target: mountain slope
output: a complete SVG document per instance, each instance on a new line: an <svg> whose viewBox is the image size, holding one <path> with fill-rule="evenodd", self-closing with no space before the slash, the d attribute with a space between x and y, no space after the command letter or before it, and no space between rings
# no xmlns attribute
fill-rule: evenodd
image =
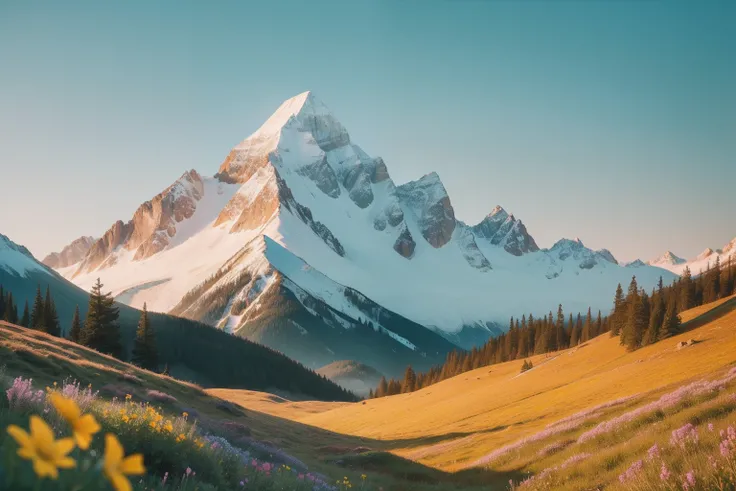
<svg viewBox="0 0 736 491"><path fill-rule="evenodd" d="M149 320L155 331L160 365L168 364L171 374L182 379L194 381L204 386L227 386L260 390L277 389L327 400L349 400L353 398L337 386L280 353L246 340L232 337L221 331L200 323L163 314L149 313ZM44 290L48 286L57 308L63 332L68 332L74 309L78 305L83 319L90 299L87 293L35 259L27 249L14 243L4 235L0 235L0 285L11 292L20 312L26 300L31 306L38 286ZM128 306L119 304L121 341L126 352L130 351L141 312Z"/></svg>
<svg viewBox="0 0 736 491"><path fill-rule="evenodd" d="M385 441L402 441L391 452L426 465L451 471L487 464L497 472L517 472L517 481L527 472L539 473L577 454L585 454L592 463L583 473L574 467L568 475L572 481L564 486L542 485L542 489L604 489L612 485L631 463L645 456L655 440L666 449L672 431L689 422L701 425L701 438L709 433L706 427L709 420L733 421L735 378L732 353L736 346L736 296L722 302L709 304L710 312L698 307L698 313L682 312L691 321L683 325L684 333L633 352L627 352L617 338L602 335L581 346L548 356L532 356L533 369L520 374L521 360L476 369L413 393L370 400L363 404L320 406L314 412L303 406L291 415L278 404L266 405L254 400L259 410L340 434ZM603 440L577 441L580 435L600 423L659 400L663 396L674 403L657 414L658 406L640 412L628 428L624 419ZM727 380L713 385L693 400L689 398L690 392L680 388L694 382L696 387L708 387L699 380ZM233 391L228 395L245 407L250 407L249 397ZM698 342L677 350L678 344L692 339ZM496 483L502 488L509 480Z"/></svg>
<svg viewBox="0 0 736 491"><path fill-rule="evenodd" d="M562 301L568 311L585 311L588 307L609 309L616 283L629 283L632 272L619 266L608 251L592 251L578 241L562 240L549 249L540 249L521 221L498 206L481 223L471 226L457 219L449 195L435 172L397 187L383 159L371 157L353 142L346 129L316 96L307 92L288 100L252 135L233 148L212 178L190 171L149 202L143 204L129 222L117 222L93 246L78 266L61 271L78 285L88 289L99 276L123 302L201 320L247 337L260 339L277 349L282 349L315 367L340 359L355 359L390 373L394 368L375 364L376 360L355 358L348 348L333 354L335 339L355 336L355 326L366 325L382 337L369 336L381 344L361 352L408 353L408 362L428 366L455 346L437 339L434 333L465 347L484 341L513 315L551 311ZM275 314L272 322L253 325L261 305L282 303L291 305L289 312L302 310L312 316L309 327L297 323L311 335L310 347L299 348L302 331ZM661 269L646 266L636 271L640 285L651 288L662 274L668 283L674 276ZM357 308L347 295L364 298L370 309ZM403 335L396 324L385 325L386 319L401 319ZM312 303L327 308L317 312Z"/></svg>

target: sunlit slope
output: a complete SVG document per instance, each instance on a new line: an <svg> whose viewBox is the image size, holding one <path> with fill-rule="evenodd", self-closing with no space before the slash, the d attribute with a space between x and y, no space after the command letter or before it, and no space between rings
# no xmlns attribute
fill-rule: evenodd
<svg viewBox="0 0 736 491"><path fill-rule="evenodd" d="M363 404L335 405L334 409L325 411L326 405L315 408L310 415L304 404L292 413L283 405L278 415L336 432L382 440L410 442L403 446L392 446L395 453L444 469L461 469L496 448L539 431L549 424L583 409L628 395L639 394L711 373L736 362L736 298L710 306L715 310L699 309L700 317L694 319L690 311L682 314L694 324L706 316L713 317L703 326L629 354L618 344L618 340L604 335L580 347L554 354L531 357L535 369L520 375L521 360L478 369L414 393L367 401ZM676 343L691 339L700 341L679 351ZM260 401L259 410L266 412L277 411L266 401ZM249 407L248 397L240 397L238 402Z"/></svg>

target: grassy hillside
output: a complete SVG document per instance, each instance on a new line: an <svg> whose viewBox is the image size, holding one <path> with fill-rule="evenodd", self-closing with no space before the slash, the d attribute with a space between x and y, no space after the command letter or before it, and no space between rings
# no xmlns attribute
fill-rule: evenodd
<svg viewBox="0 0 736 491"><path fill-rule="evenodd" d="M282 417L334 432L385 443L382 447L395 455L432 468L466 475L472 469L491 470L486 482L504 488L509 480L561 466L568 459L562 480L548 485L554 488L569 489L614 485L632 462L644 457L652 443L667 446L671 432L687 422L700 426L710 421L718 427L733 419L736 397L727 372L736 362L736 296L683 314L685 333L630 353L619 346L618 339L604 335L574 349L531 358L535 368L520 375L521 360L474 370L414 393L367 401L363 404L322 404L310 411L303 403L295 410L239 393L221 394L245 406L257 405L260 411L277 413ZM622 415L625 422L609 434L577 443L582 434L600 424ZM680 388L692 382L724 378L723 389L702 393ZM644 407L662 398L679 398L673 406ZM587 463L576 464L577 455L590 453ZM677 343L695 340L694 344L677 350ZM703 437L703 445L714 443Z"/></svg>

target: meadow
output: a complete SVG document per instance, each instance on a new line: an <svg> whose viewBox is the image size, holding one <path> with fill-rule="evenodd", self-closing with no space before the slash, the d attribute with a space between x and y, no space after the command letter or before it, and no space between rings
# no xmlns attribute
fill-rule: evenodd
<svg viewBox="0 0 736 491"><path fill-rule="evenodd" d="M126 456L141 453L146 473L125 476L134 489L249 489L260 490L341 489L390 490L589 489L654 490L735 489L736 405L736 296L683 313L685 333L630 353L606 334L570 350L532 357L533 368L521 373L522 360L480 368L412 393L352 403L313 402L259 392L228 389L208 389L140 369L66 341L11 325L0 325L0 354L4 367L0 382L6 386L6 397L0 398L0 427L16 426L28 432L32 415L44 419L57 441L72 436L73 428L53 402L56 393L74 402L82 414L91 414L100 427L86 451L77 445L69 453L76 467L59 470L59 480L43 479L44 489L64 489L69 482L82 483L77 489L117 489L106 474L110 435L114 435ZM4 430L0 435L0 483L13 483L9 489L32 490L40 481L30 461L17 455L18 442Z"/></svg>

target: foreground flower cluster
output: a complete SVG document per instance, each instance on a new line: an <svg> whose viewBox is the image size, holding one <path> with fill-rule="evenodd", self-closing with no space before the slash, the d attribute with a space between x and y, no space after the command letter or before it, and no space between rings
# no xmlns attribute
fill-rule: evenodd
<svg viewBox="0 0 736 491"><path fill-rule="evenodd" d="M83 414L75 401L53 391L48 398L58 413L65 421L72 433L71 437L56 439L52 428L38 415L30 416L30 433L16 425L8 425L7 432L18 444L17 456L32 462L33 470L38 478L59 479L59 469L70 469L77 466L77 461L69 455L77 446L81 451L88 450L94 436L102 429L92 414ZM116 491L130 491L132 488L127 476L144 474L143 455L137 454L125 457L123 448L115 434L109 433L105 435L105 446L104 457L101 463L104 475ZM8 400L15 397L14 388L8 390ZM18 385L24 385L22 380L15 379Z"/></svg>
<svg viewBox="0 0 736 491"><path fill-rule="evenodd" d="M205 433L199 427L197 419L184 412L172 417L172 406L167 411L146 401L136 401L132 394L104 401L90 386L84 387L77 382L68 380L41 390L34 389L32 380L19 377L11 381L3 374L0 366L0 387L6 386L5 398L0 398L0 447L5 451L0 453L0 489L11 489L15 491L56 490L94 491L101 490L179 491L250 490L343 491L349 489L369 489L366 475L356 485L346 477L336 482L318 473L310 472L304 463L276 448L254 440L247 442L247 450L232 444L226 437ZM125 449L136 451L135 455L126 456Z"/></svg>

